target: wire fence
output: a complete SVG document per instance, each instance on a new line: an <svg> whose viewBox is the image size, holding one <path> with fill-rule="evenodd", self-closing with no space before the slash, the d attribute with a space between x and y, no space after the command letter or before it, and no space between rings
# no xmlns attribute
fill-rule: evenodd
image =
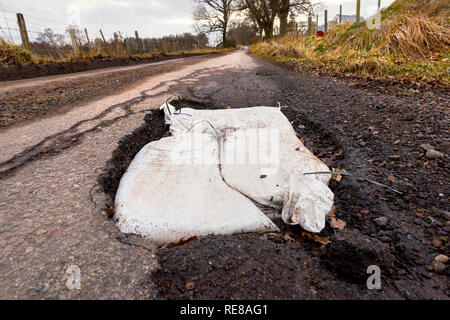
<svg viewBox="0 0 450 320"><path fill-rule="evenodd" d="M168 53L182 51L189 51L206 48L208 44L208 37L203 34L194 35L189 33L170 35L158 38L140 38L137 30L133 36L125 35L121 31L114 32L113 36L106 37L104 32L100 28L71 25L58 20L40 17L28 14L19 14L1 10L0 15L0 37L14 45L20 45L41 56L49 56L53 58L61 58L73 55L94 55L103 54L121 56L161 52ZM23 22L22 24L18 15L22 16Z"/></svg>
<svg viewBox="0 0 450 320"><path fill-rule="evenodd" d="M291 35L311 35L315 34L319 31L326 33L333 27L338 24L347 23L353 24L362 22L366 22L371 19L377 19L376 15L381 12L382 4L382 0L376 0L366 1L365 3L369 5L368 12L366 9L367 18L368 20L361 15L361 0L354 0L356 5L346 6L347 15L343 13L344 5L339 5L338 11L332 12L325 8L325 9L320 12L312 12L307 16L307 20L303 21L299 21L291 20L288 25L286 30L286 34ZM276 25L275 24L273 32L274 36L282 36L280 26Z"/></svg>

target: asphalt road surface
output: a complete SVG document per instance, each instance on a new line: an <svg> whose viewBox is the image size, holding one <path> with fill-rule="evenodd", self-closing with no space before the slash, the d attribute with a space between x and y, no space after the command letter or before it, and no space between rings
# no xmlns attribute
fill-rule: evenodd
<svg viewBox="0 0 450 320"><path fill-rule="evenodd" d="M420 144L429 143L442 152L448 151L448 93L437 88L426 88L418 93L409 88L404 92L390 92L388 87L360 80L326 78L312 72L296 73L249 56L243 49L228 54L180 59L147 65L106 69L76 74L2 83L0 91L0 109L4 108L0 131L0 299L145 299L178 298L419 298L448 299L446 269L435 270L432 261L437 254L448 254L447 234L449 227L449 215L445 208L448 198L448 159L425 160ZM317 129L311 136L305 133L306 145L332 166L344 166L405 191L410 198L402 198L371 186L363 190L374 197L370 203L346 200L345 194L361 192L352 185L343 185L346 189L336 189L339 217L347 222L347 229L357 231L356 242L363 236L377 244L375 250L380 261L395 260L382 291L370 292L364 285L338 270L349 267L329 263L332 252L323 245L307 244L301 236L286 239L285 232L301 234L301 230L284 230L280 235L215 237L198 240L180 247L162 250L143 239L123 236L104 212L108 200L98 181L120 140L143 125L145 115L176 95L193 97L207 101L217 107L277 106L279 102L292 108L290 116L297 126L307 119L306 128ZM201 248L218 248L222 244L231 251L218 256L229 261L228 268L223 263L215 270L177 270L177 263L209 263L216 255ZM230 268L241 268L248 261L255 263L252 275L243 277L228 274ZM69 289L66 283L74 277L69 266L79 266L82 289ZM335 160L326 153L334 142L344 149L345 159ZM255 289L241 291L216 285L228 277L242 286ZM283 284L283 290L274 292L269 268L284 276L273 280ZM327 235L336 245L332 250L340 252L338 235L329 230ZM211 281L196 284L195 289L186 290L186 283L201 278ZM382 216L389 220L382 228L373 220ZM314 277L305 275L297 268L314 269ZM303 274L303 280L293 279L296 274ZM411 112L415 120L404 119ZM276 263L286 257L285 263Z"/></svg>

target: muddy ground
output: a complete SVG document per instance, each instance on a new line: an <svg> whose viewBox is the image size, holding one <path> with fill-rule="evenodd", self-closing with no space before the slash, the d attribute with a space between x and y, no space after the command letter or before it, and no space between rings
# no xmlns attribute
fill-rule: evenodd
<svg viewBox="0 0 450 320"><path fill-rule="evenodd" d="M184 53L180 54L169 55L162 53L164 54L147 57L112 58L94 58L90 60L66 62L59 62L42 64L15 65L7 67L0 67L0 81L4 81L33 78L46 76L66 74L113 67L126 66L164 61L172 59L192 57L193 56L202 55L200 54L188 54Z"/></svg>
<svg viewBox="0 0 450 320"><path fill-rule="evenodd" d="M4 209L8 219L1 222L0 227L18 242L19 233L25 234L29 246L35 242L43 248L34 248L35 257L32 261L23 250L8 240L8 250L0 260L0 288L10 296L83 298L88 297L186 299L449 299L448 265L432 264L438 254L449 255L448 240L450 215L448 211L449 177L448 153L450 141L448 131L450 93L444 88L366 79L341 79L319 75L307 70L294 72L247 56L241 51L226 57L233 67L226 67L222 59L208 68L170 82L163 95L156 92L116 107L128 110L133 103L144 106L108 122L97 120L94 129L72 135L55 136L55 147L23 162L14 170L0 177L0 182L8 192ZM118 233L112 220L107 219L120 178L135 155L144 145L167 134L161 112L153 110L169 96L178 94L191 99L175 103L180 107L213 108L283 105L282 110L310 150L332 168L345 169L357 178L343 177L340 182L332 181L330 185L335 194L336 217L346 222L345 230L332 229L328 223L320 236L323 243L316 241L299 227L287 227L277 219L281 233L211 236L194 240L180 246L158 250L138 239ZM18 281L8 262L20 252L21 266L38 263L45 270L47 256L62 269L64 252L53 255L44 232L32 233L18 221L15 212L22 212L35 228L52 229L62 210L70 211L79 202L68 188L59 199L41 188L34 191L33 180L51 185L56 178L62 186L68 178L63 173L69 160L79 173L76 177L83 189L76 194L94 196L95 179L106 196L91 208L86 199L76 215L85 218L81 228L77 219L66 222L67 236L57 247L62 252L69 243L74 260L89 258L81 268L85 273L92 269L91 280L86 280L88 289L79 293L67 292L57 286L64 287L57 276L43 272L37 281L32 271L22 270L28 280ZM382 290L368 290L366 268L378 264L382 273ZM47 117L63 105L58 103L50 111L29 100L23 110L35 106L37 122L43 113ZM426 142L445 154L443 158L427 159L422 146ZM25 205L39 211L40 215L29 213L21 203L28 195L36 194L47 197L42 204L40 198ZM140 265L150 265L152 252L158 257L158 267L150 272L140 271ZM77 91L62 90L55 99L77 99ZM56 206L51 222L40 218L48 206ZM83 81L77 88L87 90L101 81ZM108 281L98 282L97 264L102 265L102 275L108 274ZM387 185L401 193L369 183L364 178ZM108 230L99 240L95 233L104 228ZM20 93L6 105L21 102ZM37 285L44 278L51 286ZM84 240L72 244L74 235ZM110 83L100 91L108 92ZM110 154L102 149L112 149Z"/></svg>

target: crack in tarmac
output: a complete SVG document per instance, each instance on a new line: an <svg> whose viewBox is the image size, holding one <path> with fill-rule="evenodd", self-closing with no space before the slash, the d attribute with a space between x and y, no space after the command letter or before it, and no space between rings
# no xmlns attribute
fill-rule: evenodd
<svg viewBox="0 0 450 320"><path fill-rule="evenodd" d="M135 112L130 112L124 108L124 110L128 112L124 115L92 124L95 125L89 129L66 136L65 135L74 131L78 127L85 123L103 118L104 116L117 107L118 106L112 106L101 114L93 118L80 121L70 128L55 134L46 138L37 144L27 148L22 152L14 156L8 160L0 164L0 179L13 173L28 163L46 154L51 155L57 154L76 145L80 138L87 133L96 131L104 127L110 126L116 122L129 116L135 114L148 112L148 109ZM129 106L134 105L142 101L138 101L130 104Z"/></svg>
<svg viewBox="0 0 450 320"><path fill-rule="evenodd" d="M150 112L153 109L145 109L138 111L131 111L131 107L138 105L148 99L155 98L171 91L171 87L169 84L174 82L174 80L167 80L159 83L155 86L149 89L140 91L140 96L130 99L126 101L109 107L97 115L89 119L84 119L76 123L69 128L49 136L37 143L16 154L9 159L0 164L0 179L12 174L25 165L45 155L55 155L76 145L80 138L88 133L97 131L103 127L110 126L116 122L135 114ZM90 128L77 133L77 129L83 125L104 118L116 109L120 109L127 113L121 116L95 123ZM208 68L200 71L196 71L189 74L184 77L177 80L176 82L181 83L185 80L189 80L195 77L200 77L203 75L208 74L212 71L221 68ZM157 91L157 89L166 87L168 86L167 90L152 95L148 93L151 91ZM207 96L211 96L221 90L219 89ZM194 98L202 99L193 94ZM193 92L189 86L188 90Z"/></svg>

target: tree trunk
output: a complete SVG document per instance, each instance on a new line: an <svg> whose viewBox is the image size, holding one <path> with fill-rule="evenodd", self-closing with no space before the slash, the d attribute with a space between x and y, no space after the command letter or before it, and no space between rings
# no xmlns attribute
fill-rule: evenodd
<svg viewBox="0 0 450 320"><path fill-rule="evenodd" d="M227 39L227 28L225 27L223 31L222 37L223 39L223 46L225 47Z"/></svg>
<svg viewBox="0 0 450 320"><path fill-rule="evenodd" d="M226 1L222 2L224 3L223 22L223 28L222 33L223 43L223 47L227 46L226 45L227 37L227 32L229 20L230 16L229 15L228 8L226 8Z"/></svg>
<svg viewBox="0 0 450 320"><path fill-rule="evenodd" d="M281 12L279 13L280 25L280 34L281 36L285 36L287 34L288 24L289 11L285 12Z"/></svg>
<svg viewBox="0 0 450 320"><path fill-rule="evenodd" d="M268 39L272 39L273 37L273 31L274 27L273 23L269 23L271 24L268 24L264 26L265 38Z"/></svg>

